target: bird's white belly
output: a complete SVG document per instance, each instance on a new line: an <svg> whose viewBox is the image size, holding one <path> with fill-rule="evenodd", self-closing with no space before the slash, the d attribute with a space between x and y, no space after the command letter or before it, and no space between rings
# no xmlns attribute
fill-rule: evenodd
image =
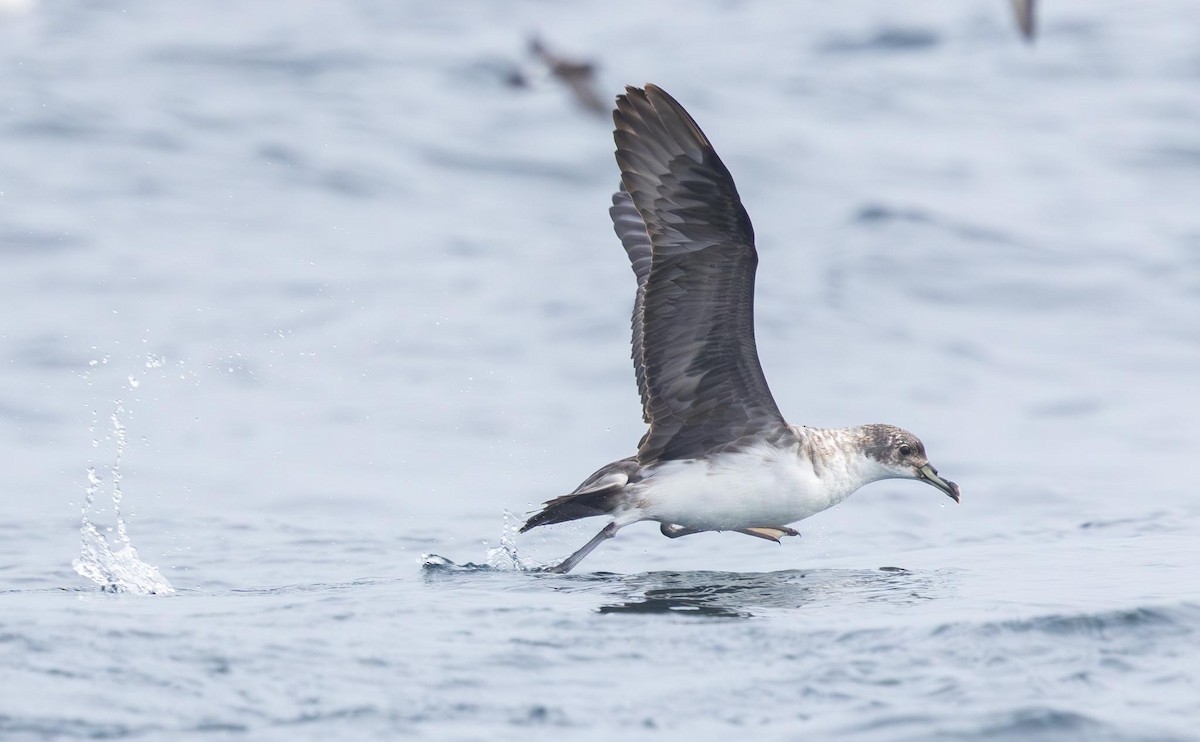
<svg viewBox="0 0 1200 742"><path fill-rule="evenodd" d="M839 503L854 490L837 475L817 477L810 464L790 451L751 449L743 452L727 454L714 459L664 462L639 486L640 514L643 518L703 530L731 530L753 527L780 526L799 521Z"/></svg>

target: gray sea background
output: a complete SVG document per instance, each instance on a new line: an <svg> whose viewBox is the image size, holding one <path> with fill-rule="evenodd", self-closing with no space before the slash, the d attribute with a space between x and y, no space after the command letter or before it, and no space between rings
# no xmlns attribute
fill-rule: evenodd
<svg viewBox="0 0 1200 742"><path fill-rule="evenodd" d="M7 0L0 9L0 740L750 739L1200 739L1200 10L1194 1L1046 0L1036 44L1022 43L1003 0L754 3L725 0L586 3L273 0L182 3ZM603 525L594 519L513 535L522 515L633 449L644 429L628 351L634 279L606 214L617 179L609 121L582 110L525 50L533 33L559 52L595 60L606 101L628 84L658 83L695 115L733 174L758 235L757 345L776 399L791 422L822 427L888 421L919 433L941 473L962 485L962 505L913 482L879 482L807 522L782 547L731 533L665 540L651 524L629 527L565 577L532 570L568 555Z"/></svg>

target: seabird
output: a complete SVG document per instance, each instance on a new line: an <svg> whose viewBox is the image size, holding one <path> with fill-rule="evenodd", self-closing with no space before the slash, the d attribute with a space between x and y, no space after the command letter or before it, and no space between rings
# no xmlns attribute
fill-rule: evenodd
<svg viewBox="0 0 1200 742"><path fill-rule="evenodd" d="M610 214L638 281L632 319L632 355L645 421L649 426L635 455L603 466L569 494L550 500L521 526L521 533L539 526L594 516L609 516L611 520L595 537L549 572L565 573L624 526L641 521L657 521L664 536L673 538L705 531L733 531L777 542L783 537L798 535L789 525L836 505L864 485L883 479L914 479L928 483L958 502L959 486L939 476L916 435L891 425L873 424L841 429L810 428L786 423L769 390L757 356L753 320L753 294L757 260L753 230L731 176L703 132L684 108L662 89L649 84L643 89L627 87L614 110L616 157L621 173L621 188L614 196Z"/></svg>
<svg viewBox="0 0 1200 742"><path fill-rule="evenodd" d="M569 59L549 51L538 37L534 37L529 42L529 51L546 66L552 76L560 81L570 89L577 103L591 113L601 116L607 115L608 108L597 91L596 84L596 65L589 61Z"/></svg>

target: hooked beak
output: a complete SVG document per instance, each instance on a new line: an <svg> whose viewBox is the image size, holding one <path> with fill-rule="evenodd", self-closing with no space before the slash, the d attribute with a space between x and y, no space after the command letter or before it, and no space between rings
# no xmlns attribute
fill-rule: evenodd
<svg viewBox="0 0 1200 742"><path fill-rule="evenodd" d="M943 492L957 503L960 503L960 491L958 485L951 481L941 478L933 467L928 463L916 470L918 478L929 483Z"/></svg>

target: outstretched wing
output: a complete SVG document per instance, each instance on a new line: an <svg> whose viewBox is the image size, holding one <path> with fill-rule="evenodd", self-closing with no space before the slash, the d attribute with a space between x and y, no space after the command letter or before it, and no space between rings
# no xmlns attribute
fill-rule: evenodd
<svg viewBox="0 0 1200 742"><path fill-rule="evenodd" d="M650 427L637 455L640 462L697 457L752 433L784 433L787 427L770 393L758 359L753 326L753 293L757 260L751 223L740 201L732 178L699 126L678 103L658 87L648 84L645 90L629 87L617 100L614 134L623 186L641 217L651 244L652 264L639 293L641 308L641 353L644 375L643 400ZM635 363L639 341L638 322L634 320Z"/></svg>

